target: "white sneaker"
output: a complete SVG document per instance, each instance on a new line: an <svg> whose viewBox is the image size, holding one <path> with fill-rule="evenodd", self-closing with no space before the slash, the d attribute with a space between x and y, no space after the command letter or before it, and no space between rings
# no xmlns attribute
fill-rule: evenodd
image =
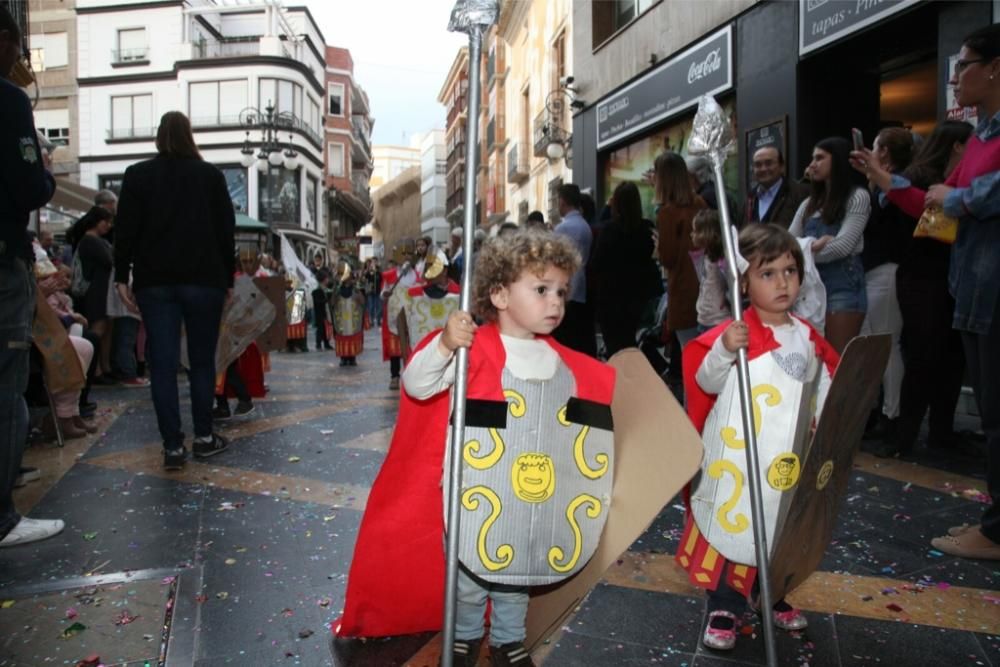
<svg viewBox="0 0 1000 667"><path fill-rule="evenodd" d="M18 524L0 541L0 548L20 545L38 541L57 535L64 529L65 525L62 520L41 520L22 517Z"/></svg>

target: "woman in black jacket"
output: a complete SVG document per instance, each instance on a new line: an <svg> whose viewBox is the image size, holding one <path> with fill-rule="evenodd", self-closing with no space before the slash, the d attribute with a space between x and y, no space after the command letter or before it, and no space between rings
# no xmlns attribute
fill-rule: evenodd
<svg viewBox="0 0 1000 667"><path fill-rule="evenodd" d="M235 214L224 176L217 168L201 159L187 116L174 110L163 115L156 136L157 156L129 167L124 176L117 217L115 251L115 283L120 296L128 307L140 310L148 332L153 402L164 447L164 466L168 469L181 469L187 457L181 425L177 384L181 327L183 323L187 341L190 390L194 428L193 456L202 458L222 452L228 443L212 431L212 412L215 378L215 353L223 307L233 283L235 268L234 240ZM133 277L133 289L128 286L129 271Z"/></svg>
<svg viewBox="0 0 1000 667"><path fill-rule="evenodd" d="M658 278L653 256L655 251L652 228L642 217L641 201L637 186L631 182L623 182L615 189L611 202L612 220L600 235L591 262L597 282L597 316L608 357L622 349L635 346L636 331L645 305L655 293L655 283Z"/></svg>

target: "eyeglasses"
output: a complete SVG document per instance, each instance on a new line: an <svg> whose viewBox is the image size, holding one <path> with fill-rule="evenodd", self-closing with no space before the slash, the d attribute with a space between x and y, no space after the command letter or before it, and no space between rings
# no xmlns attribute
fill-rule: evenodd
<svg viewBox="0 0 1000 667"><path fill-rule="evenodd" d="M958 60L956 61L954 67L954 75L957 76L970 65L977 63L982 63L989 62L989 59L983 58L976 58L978 59Z"/></svg>

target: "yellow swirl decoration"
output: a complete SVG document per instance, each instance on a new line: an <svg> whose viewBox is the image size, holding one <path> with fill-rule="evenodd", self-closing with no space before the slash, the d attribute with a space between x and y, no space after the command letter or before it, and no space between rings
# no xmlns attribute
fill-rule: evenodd
<svg viewBox="0 0 1000 667"><path fill-rule="evenodd" d="M565 573L571 571L576 565L579 560L582 550L582 534L575 517L575 512L581 505L588 504L589 506L586 510L586 516L591 519L596 519L602 511L602 505L599 499L588 494L581 494L572 500L566 511L566 516L574 536L574 544L572 553L568 561L562 564L558 563L566 556L564 550L558 546L550 547L548 554L548 563L553 570L559 573Z"/></svg>
<svg viewBox="0 0 1000 667"><path fill-rule="evenodd" d="M587 478L592 480L602 478L608 472L609 458L606 453L597 453L594 458L598 467L592 469L587 463L585 453L585 442L590 430L590 426L583 426L574 441L574 458L578 471ZM557 414L557 420L563 426L569 427L571 423L566 418L567 407L563 406Z"/></svg>
<svg viewBox="0 0 1000 667"><path fill-rule="evenodd" d="M745 531L749 526L749 521L745 515L741 513L735 515L735 521L730 521L729 514L737 504L743 490L743 473L733 462L724 459L713 462L708 469L708 473L712 478L720 479L723 473L729 473L734 479L734 489L729 499L721 505L717 513L717 518L720 525L724 530L730 533L739 533Z"/></svg>
<svg viewBox="0 0 1000 667"><path fill-rule="evenodd" d="M779 405L782 400L781 392L774 386L769 384L762 384L752 388L752 404L755 434L759 435L762 428L762 412L757 400L760 396L766 396L764 403L771 407ZM734 427L728 426L722 428L720 434L725 445L732 449L741 450L745 448L745 440L736 437L737 431Z"/></svg>
<svg viewBox="0 0 1000 667"><path fill-rule="evenodd" d="M477 470L487 470L497 464L502 457L505 450L505 445L497 429L489 427L488 432L493 442L493 449L488 455L477 457L482 447L478 439L469 440L463 448L463 458L466 464ZM508 389L504 391L504 397L509 400L508 407L510 414L515 418L523 417L526 412L526 402L524 397L516 391Z"/></svg>
<svg viewBox="0 0 1000 667"><path fill-rule="evenodd" d="M473 496L479 495L491 503L491 512L489 516L480 527L477 539L477 552L482 563L487 570L494 572L504 569L512 563L514 556L514 548L508 544L503 544L498 547L496 553L496 560L493 560L488 552L486 542L487 534L502 512L502 505L499 497L493 490L481 485L466 490L462 496L462 503L465 510L474 511L479 507L479 500Z"/></svg>

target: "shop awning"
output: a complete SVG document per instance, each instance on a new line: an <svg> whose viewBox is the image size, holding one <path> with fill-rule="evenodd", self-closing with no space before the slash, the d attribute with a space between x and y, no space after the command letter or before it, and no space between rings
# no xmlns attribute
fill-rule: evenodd
<svg viewBox="0 0 1000 667"><path fill-rule="evenodd" d="M266 224L245 214L237 213L235 217L236 221L235 227L237 231L244 232L253 232L262 233L270 231L270 227Z"/></svg>

